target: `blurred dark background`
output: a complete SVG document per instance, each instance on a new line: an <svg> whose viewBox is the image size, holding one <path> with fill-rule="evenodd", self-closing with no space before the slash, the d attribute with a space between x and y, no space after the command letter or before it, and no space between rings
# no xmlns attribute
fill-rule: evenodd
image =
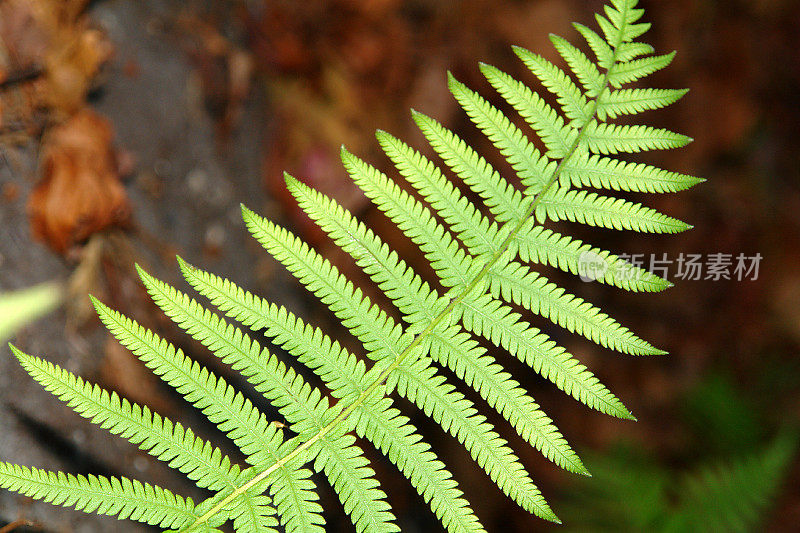
<svg viewBox="0 0 800 533"><path fill-rule="evenodd" d="M420 256L352 186L337 159L340 145L389 171L372 134L382 128L421 148L425 145L408 116L412 106L452 127L508 175L507 168L460 111L446 89L446 70L500 105L476 66L482 60L535 85L509 48L515 43L557 60L547 35L553 31L586 49L569 22L591 23L602 2L569 0L438 1L362 0L305 1L52 0L0 0L0 289L5 292L56 279L66 287L66 302L56 311L17 332L14 343L222 441L223 437L104 333L89 309L88 292L165 336L245 390L247 385L179 332L149 302L132 269L135 262L181 288L174 254L229 278L337 334L342 333L324 310L247 236L239 215L240 202L303 235L362 285L367 282L298 210L283 189L283 170L335 197L397 246L410 263L420 266ZM649 124L689 134L695 142L683 150L649 153L637 159L709 180L679 194L630 196L696 227L683 235L659 236L558 227L619 253L667 254L674 288L660 294L632 294L553 273L554 278L671 355L643 358L618 355L535 320L582 361L638 416L638 423L615 420L589 410L525 369L510 365L596 475L584 480L558 470L497 422L568 529L583 531L737 530L796 531L800 520L800 477L794 432L800 413L800 152L798 90L800 86L800 6L791 0L641 1L654 28L643 37L661 53L679 51L671 67L645 80L647 86L692 89L676 106L641 117ZM0 459L44 468L134 476L201 499L204 495L153 459L81 419L30 380L4 346L0 350ZM546 531L557 529L513 507L453 439L415 414L412 418L452 470L489 531ZM32 531L143 531L148 528L51 507L4 491L0 495L0 524ZM404 531L438 531L436 519L395 468L366 446ZM680 254L762 256L757 279L676 280ZM330 531L352 531L333 492L319 480Z"/></svg>

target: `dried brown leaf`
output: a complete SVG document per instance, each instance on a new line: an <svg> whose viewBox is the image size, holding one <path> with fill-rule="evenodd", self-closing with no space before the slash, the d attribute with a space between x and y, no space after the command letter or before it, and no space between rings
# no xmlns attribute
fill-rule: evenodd
<svg viewBox="0 0 800 533"><path fill-rule="evenodd" d="M112 56L113 48L103 32L88 28L88 19L80 14L87 2L83 0L5 0L0 3L0 82L19 77L23 90L29 83L37 83L41 86L29 104L31 109L48 108L58 115L68 115L78 111L82 106L100 68Z"/></svg>
<svg viewBox="0 0 800 533"><path fill-rule="evenodd" d="M118 175L117 155L112 145L113 131L108 121L93 111L85 108L66 122L50 130L44 141L40 180L30 196L28 206L31 225L34 236L62 255L66 254L74 247L84 242L92 235L110 227L125 227L130 223L131 209L127 195Z"/></svg>

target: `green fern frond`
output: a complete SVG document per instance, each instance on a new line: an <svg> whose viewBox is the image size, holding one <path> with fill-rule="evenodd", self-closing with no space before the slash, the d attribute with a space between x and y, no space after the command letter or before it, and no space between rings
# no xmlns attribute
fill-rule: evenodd
<svg viewBox="0 0 800 533"><path fill-rule="evenodd" d="M557 35L551 34L550 39L556 49L569 66L571 71L578 79L586 92L587 97L594 98L598 97L604 89L603 76L597 66L579 49L574 46L565 39Z"/></svg>
<svg viewBox="0 0 800 533"><path fill-rule="evenodd" d="M506 414L519 433L557 464L574 471L587 473L580 461L546 415L541 412L535 402L526 395L502 368L459 328L440 324L432 330L430 356L437 362L449 368L469 384L502 414ZM427 287L413 271L397 261L396 255L366 228L334 202L293 180L289 185L300 206L325 229L330 232L336 242L351 254L387 295L391 296L413 331L423 331L430 327L436 309L446 305L446 301Z"/></svg>
<svg viewBox="0 0 800 533"><path fill-rule="evenodd" d="M597 66L607 72L613 67L619 53L619 47L613 50L611 45L592 29L582 24L576 22L572 25L584 38L586 42L592 50L598 62Z"/></svg>
<svg viewBox="0 0 800 533"><path fill-rule="evenodd" d="M377 134L380 145L418 197L411 194L390 177L343 149L342 162L356 184L424 254L436 278L425 281L386 243L333 200L288 176L286 185L300 206L384 293L389 305L378 306L329 262L294 234L244 208L243 217L251 234L317 298L361 344L357 355L287 310L179 260L186 281L229 318L263 334L292 357L284 363L246 333L180 291L139 270L148 294L170 319L246 379L278 412L283 421L270 421L243 394L161 338L93 299L102 321L118 340L199 410L241 449L246 463L238 466L188 430L37 358L13 351L30 375L83 416L163 460L215 494L197 506L161 489L126 480L76 477L3 464L0 485L58 503L133 518L185 532L211 531L229 521L237 531L323 531L325 523L310 468L326 476L358 532L383 533L398 530L394 515L356 436L371 443L394 463L450 532L485 531L448 469L390 397L404 397L458 440L501 490L524 509L547 520L559 521L513 449L480 411L482 403L497 411L524 440L560 467L578 473L589 474L560 431L503 363L503 356L515 357L588 407L620 418L633 418L625 406L585 366L521 315L526 311L612 350L638 355L663 353L595 306L550 281L529 262L583 276L587 259L606 266L590 278L630 291L655 293L671 283L595 246L544 226L554 220L653 233L677 233L691 226L637 202L587 190L664 193L685 190L701 179L618 158L617 154L682 147L691 139L678 133L639 124L616 125L609 120L671 105L686 91L620 87L668 65L675 53L658 56L650 45L636 41L649 27L636 0L614 0L596 19L600 32L576 24L597 61L560 36L550 38L570 72L519 46L514 51L557 103L551 106L535 89L484 63L479 68L496 91L525 121L522 126L450 75L449 89L472 121L506 159L516 178L507 179L458 136L427 116L414 112L412 116L436 155L480 200L473 203L434 161L384 131ZM481 397L475 404L439 371L444 368ZM311 386L293 364L305 365L323 381L325 389ZM546 149L541 153L531 135L535 134ZM480 338L499 348L488 352Z"/></svg>
<svg viewBox="0 0 800 533"><path fill-rule="evenodd" d="M521 305L528 310L548 318L571 331L585 336L605 346L627 353L659 353L657 350L606 315L582 300L564 292L542 276L515 261L502 266L496 264L487 271L493 297L501 294L504 301ZM401 173L409 182L437 212L459 237L471 255L492 255L498 251L498 246L502 239L496 226L480 213L427 158L385 132L378 132L379 143ZM417 113L416 118L422 123L429 119Z"/></svg>
<svg viewBox="0 0 800 533"><path fill-rule="evenodd" d="M576 275L580 275L582 261L588 256L602 261L608 267L593 280L630 291L639 292L658 292L670 287L671 283L609 252L592 246L579 240L561 234L539 225L534 221L529 221L514 238L519 257L523 261L545 264Z"/></svg>
<svg viewBox="0 0 800 533"><path fill-rule="evenodd" d="M640 56L652 54L656 51L652 46L646 43L638 42L625 42L620 45L616 52L617 60L621 63L626 63Z"/></svg>
<svg viewBox="0 0 800 533"><path fill-rule="evenodd" d="M514 46L513 49L515 53L529 69L551 93L555 95L566 118L573 122L580 127L592 121L592 113L589 102L586 97L565 72L539 55L519 46Z"/></svg>
<svg viewBox="0 0 800 533"><path fill-rule="evenodd" d="M449 82L451 92L478 128L482 130L506 158L523 182L536 182L541 190L555 169L555 165L542 155L521 131L498 109L491 105L477 93L471 90L450 75ZM571 134L567 132L563 134L564 139L559 138L558 143L550 151L564 155L570 146L562 149L560 145L567 141L566 137ZM561 124L555 124L549 131L554 132ZM483 188L487 187L482 181L475 186ZM516 216L523 217L525 212L523 208ZM552 137L549 133L546 138L553 145ZM500 181L499 176L491 181ZM575 138L574 131L572 137Z"/></svg>
<svg viewBox="0 0 800 533"><path fill-rule="evenodd" d="M592 153L604 155L622 153L620 152L633 153L651 150L659 150L679 148L688 144L692 140L686 136L666 130L638 125L617 125L605 123L600 124L592 123L587 127L585 139L589 149Z"/></svg>
<svg viewBox="0 0 800 533"><path fill-rule="evenodd" d="M562 158L568 153L577 132L567 127L564 121L553 108L548 105L542 98L525 85L509 75L490 65L481 64L481 71L493 87L512 105L537 133L549 150L547 156L551 158ZM474 92L470 91L464 86L453 82L458 92L465 94L462 102L469 108L481 109L484 114L504 117L500 112L490 106ZM514 130L509 122L505 122L498 128L499 132ZM515 137L524 139L527 146L527 139L520 133L515 132ZM490 135L493 141L497 142L498 134L494 138ZM487 132L488 124L481 128ZM504 153L511 162L510 155ZM521 151L531 151L527 148Z"/></svg>
<svg viewBox="0 0 800 533"><path fill-rule="evenodd" d="M496 298L500 296L507 302L515 304L551 320L569 331L583 336L605 347L624 353L636 355L661 355L665 353L639 337L598 308L580 298L568 293L539 274L516 262L512 262L492 274L491 294Z"/></svg>
<svg viewBox="0 0 800 533"><path fill-rule="evenodd" d="M290 428L303 440L318 432L335 418L338 413L335 408L331 408L319 390L310 386L292 370L288 369L237 328L227 324L218 317L174 289L150 276L140 269L140 276L153 299L169 317L226 363L243 374L285 416ZM392 530L394 517L390 513L383 493L360 448L353 443L352 437L346 435L319 439L319 448L305 458L314 461L315 470L326 473L347 510L351 514L360 531L379 532ZM296 513L290 512L285 521L296 520ZM260 459L269 466L276 461L274 456L270 462L267 458ZM308 514L309 508L302 508L301 513Z"/></svg>
<svg viewBox="0 0 800 533"><path fill-rule="evenodd" d="M636 81L662 69L669 65L677 54L674 51L670 53L658 56L653 56L623 63L618 63L608 72L608 82L611 87L618 88L625 84Z"/></svg>
<svg viewBox="0 0 800 533"><path fill-rule="evenodd" d="M675 103L688 93L688 89L682 90L645 88L647 89L623 89L604 94L600 99L597 112L599 120L603 120L607 117L613 119L619 116L637 114L645 111L663 108Z"/></svg>
<svg viewBox="0 0 800 533"><path fill-rule="evenodd" d="M609 41L613 40L614 35L619 34L622 42L628 42L639 36L650 28L650 23L645 23L635 24L644 14L644 10L635 8L637 2L632 2L624 0L611 0L611 5L604 5L604 12L613 25L616 31L610 33L606 33L606 37ZM602 15L596 13L596 19L603 19ZM602 24L601 27L606 28Z"/></svg>
<svg viewBox="0 0 800 533"><path fill-rule="evenodd" d="M181 260L181 268L189 284L230 317L255 330L265 329L265 333L323 379L334 397L347 401L355 399L362 391L366 369L364 363L317 329L310 326L284 308L270 304L238 287L229 281L192 267ZM445 526L454 531L484 531L450 474L409 422L397 409L389 407L391 400L383 396L382 401L387 403L387 407L379 410L368 409L366 401L352 417L359 422L354 427L358 435L369 440L395 463L434 510Z"/></svg>
<svg viewBox="0 0 800 533"><path fill-rule="evenodd" d="M424 412L461 441L498 486L525 509L552 520L557 520L515 455L482 415L478 414L472 403L436 373L429 358L422 357L412 362L404 357L414 349L421 355L421 350L414 346L415 335L408 331L403 332L402 327L366 298L331 264L290 233L243 207L245 221L254 237L313 293L330 308L355 337L362 341L368 356L376 362L396 365L395 374L387 383L388 390L396 387L399 394L416 403Z"/></svg>
<svg viewBox="0 0 800 533"><path fill-rule="evenodd" d="M584 153L580 157L575 157L565 164L560 177L561 187L588 187L621 191L656 193L669 193L676 192L690 188L703 181L703 179L668 171L640 163L628 163L617 159Z"/></svg>
<svg viewBox="0 0 800 533"><path fill-rule="evenodd" d="M798 451L796 431L784 429L777 437L734 460L717 460L701 468L676 474L638 449L626 445L590 459L596 476L591 485L581 482L568 492L563 507L569 518L568 531L582 532L636 533L649 530L655 533L714 532L729 533L765 530L762 524L769 506L774 505L777 491L790 472Z"/></svg>
<svg viewBox="0 0 800 533"><path fill-rule="evenodd" d="M250 465L258 465L270 460L276 461L284 455L283 431L268 421L251 403L223 380L187 357L179 350L133 321L110 309L97 300L93 299L98 315L112 334L146 364L155 373L184 396L187 401L202 411L210 421L230 437L247 457ZM308 470L303 468L284 468L277 473L281 478L275 488L276 495L289 505L287 515L287 528L310 527L325 522L319 514L322 508L315 502L318 498Z"/></svg>
<svg viewBox="0 0 800 533"><path fill-rule="evenodd" d="M275 508L267 504L271 503L271 499L263 495L245 498L230 513L229 518L233 520L234 529L238 532L250 532L254 533L271 532L277 532L278 521L275 516L276 512Z"/></svg>
<svg viewBox="0 0 800 533"><path fill-rule="evenodd" d="M785 431L762 449L740 460L708 466L684 477L676 493L680 495L680 503L677 511L672 514L664 530L668 532L710 530L724 532L745 532L753 530L762 519L763 510L773 501L776 492L786 476L788 468L797 454L798 435Z"/></svg>
<svg viewBox="0 0 800 533"><path fill-rule="evenodd" d="M521 228L513 238L513 243L521 260L548 265L578 275L581 256L588 254L601 258L608 266L604 274L597 281L614 285L627 290L654 292L660 291L670 286L668 282L607 252L567 236L563 236L532 221ZM432 119L420 113L414 113L414 118L432 147L461 179L477 194L482 197L498 222L523 218L525 211L523 196L481 157L462 140ZM668 173L640 165L625 165L621 162L615 167L602 166L598 163L594 174L587 174L593 178L597 175L615 185L628 180L634 184L641 182L646 186L655 187L675 176L677 182L680 175ZM574 156L562 166L562 176L584 176L580 163L569 163L580 156ZM687 176L679 181L680 185L660 185L664 189L671 186L687 188L701 180ZM498 239L494 242L490 256L503 242L497 228ZM495 228L496 222L491 225L479 227L476 231L484 233L489 228ZM613 165L613 160L605 158L604 165ZM535 187L526 192L535 195ZM623 170L631 170L631 174L622 174Z"/></svg>
<svg viewBox="0 0 800 533"><path fill-rule="evenodd" d="M122 477L87 476L48 471L4 462L0 462L0 487L17 492L32 498L86 512L116 516L120 519L129 519L166 528L178 528L196 519L192 501L178 496L163 488ZM216 531L211 528L204 531Z"/></svg>
<svg viewBox="0 0 800 533"><path fill-rule="evenodd" d="M454 315L460 317L466 329L504 348L567 392L593 408L624 418L632 417L626 408L581 365L538 330L519 320L519 316L501 303L485 295L477 287L471 291L465 289L474 273L470 272L476 261L461 250L445 229L438 225L430 212L376 169L345 152L343 160L354 181L398 226L409 238L420 246L445 287L452 287L450 293L462 293L462 300L452 307Z"/></svg>
<svg viewBox="0 0 800 533"><path fill-rule="evenodd" d="M208 370L186 356L178 349L132 320L109 308L97 300L92 300L102 321L119 342L143 361L151 370L185 397L187 401L199 409L238 445L246 456L276 452L282 441L282 431L272 424L244 396Z"/></svg>
<svg viewBox="0 0 800 533"><path fill-rule="evenodd" d="M239 469L216 447L194 435L191 430L151 412L146 406L142 407L118 396L116 392L110 392L90 383L51 363L24 353L12 346L12 351L26 371L47 390L63 401L79 414L114 434L119 435L161 460L167 462L169 466L184 473L200 487L215 491L221 490L224 486L233 486L238 477Z"/></svg>
<svg viewBox="0 0 800 533"><path fill-rule="evenodd" d="M691 228L691 226L657 211L623 199L603 196L585 191L579 191L560 188L553 188L543 199L538 206L535 214L540 223L550 220L554 221L567 220L593 226L622 230L630 230L653 233L678 233Z"/></svg>
<svg viewBox="0 0 800 533"><path fill-rule="evenodd" d="M522 193L501 176L491 165L465 142L452 132L441 125L433 119L420 113L413 112L414 119L431 146L448 165L467 185L481 197L498 223L516 220L524 216ZM457 90L462 87L454 84Z"/></svg>

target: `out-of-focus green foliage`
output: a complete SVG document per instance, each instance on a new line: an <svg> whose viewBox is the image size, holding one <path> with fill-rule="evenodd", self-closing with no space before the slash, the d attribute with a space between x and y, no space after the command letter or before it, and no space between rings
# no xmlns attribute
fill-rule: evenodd
<svg viewBox="0 0 800 533"><path fill-rule="evenodd" d="M723 374L713 373L703 379L702 383L687 394L683 410L685 421L692 430L698 441L698 449L702 450L704 456L726 457L757 446L766 436L761 412L750 398L740 392L730 378Z"/></svg>
<svg viewBox="0 0 800 533"><path fill-rule="evenodd" d="M11 292L0 293L0 342L4 342L12 337L18 329L45 315L57 307L63 299L63 293L61 285L55 282L47 282L31 287Z"/></svg>
<svg viewBox="0 0 800 533"><path fill-rule="evenodd" d="M781 434L763 448L740 459L704 466L693 472L684 476L676 486L675 492L679 498L677 507L671 514L663 530L669 532L698 531L723 531L742 532L755 530L763 518L763 513L773 502L774 497L796 453L798 440L796 434L787 431Z"/></svg>
<svg viewBox="0 0 800 533"><path fill-rule="evenodd" d="M580 484L569 497L569 503L560 505L569 531L650 532L674 533L692 531L737 532L754 531L761 523L796 453L798 440L796 434L786 431L771 441L743 457L704 465L676 476L641 451L628 446L620 446L614 453L587 461L593 471L593 478Z"/></svg>
<svg viewBox="0 0 800 533"><path fill-rule="evenodd" d="M688 394L685 400L684 421L691 430L691 448L704 447L711 458L677 472L667 461L659 461L651 452L628 443L619 443L611 453L584 456L594 478L574 485L561 507L570 531L656 532L673 533L692 531L737 532L755 531L761 525L792 462L797 455L798 435L795 430L785 428L770 440L763 437L766 432L754 402L740 392L729 379L721 375L712 375Z"/></svg>

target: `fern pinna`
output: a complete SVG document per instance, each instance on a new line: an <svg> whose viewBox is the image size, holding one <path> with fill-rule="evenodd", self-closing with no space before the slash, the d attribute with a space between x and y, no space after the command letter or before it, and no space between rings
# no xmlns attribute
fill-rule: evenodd
<svg viewBox="0 0 800 533"><path fill-rule="evenodd" d="M662 353L593 305L570 294L532 269L535 263L578 274L588 256L605 266L592 274L598 281L632 291L661 291L670 283L604 250L544 227L547 221L567 220L593 226L669 234L687 229L688 225L640 204L591 191L676 192L698 183L700 179L618 159L615 154L681 147L690 139L664 129L612 123L612 119L666 106L678 100L686 91L622 87L667 66L674 54L655 55L653 47L636 40L649 28L634 0L613 0L597 18L600 32L575 24L597 61L559 36L551 39L574 77L540 56L518 47L514 51L558 103L554 108L529 87L492 66L480 65L488 81L540 137L544 153L502 112L450 75L449 89L477 127L491 140L517 173L522 190L508 181L459 137L428 116L414 112L413 117L432 148L456 178L481 198L484 207L471 202L438 164L385 131L377 134L380 145L416 195L343 148L341 160L357 185L421 250L439 278L435 284L423 280L380 238L337 203L288 175L285 182L301 207L357 263L396 307L382 309L298 236L244 208L244 221L256 239L335 315L363 345L363 358L285 309L180 260L180 267L188 283L228 318L260 332L319 376L326 390L314 386L243 331L183 293L139 270L150 296L172 320L253 384L285 419L274 424L239 392L164 340L95 300L101 319L117 339L224 431L243 452L247 463L239 465L189 430L45 361L12 348L25 369L46 388L84 416L175 467L215 495L198 504L157 487L126 479L47 472L6 463L0 464L0 486L49 502L146 522L171 531L214 531L230 520L236 531L323 531L325 523L311 470L327 477L358 532L384 533L398 530L393 512L356 436L376 447L401 470L449 532L485 531L446 466L392 401L394 395L405 397L455 437L507 496L533 515L559 522L516 454L472 402L438 370L442 366L474 390L528 442L558 466L581 475L589 473L555 425L499 360L510 353L585 405L615 417L634 418L624 405L582 364L512 308L518 306L613 350L636 355ZM481 337L503 350L488 350L476 339Z"/></svg>

